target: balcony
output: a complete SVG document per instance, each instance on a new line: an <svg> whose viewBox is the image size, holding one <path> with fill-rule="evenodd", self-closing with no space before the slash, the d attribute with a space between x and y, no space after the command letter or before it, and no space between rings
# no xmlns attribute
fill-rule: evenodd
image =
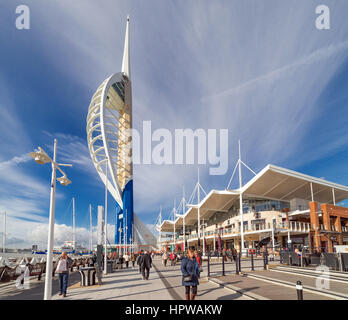
<svg viewBox="0 0 348 320"><path fill-rule="evenodd" d="M306 222L289 221L289 227L290 231L301 232L309 232L311 228L310 225L310 223Z"/></svg>

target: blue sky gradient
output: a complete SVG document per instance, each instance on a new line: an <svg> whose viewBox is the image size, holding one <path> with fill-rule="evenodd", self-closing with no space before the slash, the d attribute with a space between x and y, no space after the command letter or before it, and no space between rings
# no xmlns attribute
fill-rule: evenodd
<svg viewBox="0 0 348 320"><path fill-rule="evenodd" d="M223 176L209 176L208 166L200 166L202 184L207 192L213 188L224 189L227 185L237 157L237 140L241 139L243 160L256 172L271 163L348 186L348 22L346 15L348 4L345 0L315 1L240 0L212 1L183 1L137 0L129 1L93 0L18 1L2 0L0 6L0 37L2 45L0 56L0 114L3 124L0 128L1 141L0 156L0 211L8 211L8 245L15 247L28 247L35 242L45 246L49 205L50 166L38 166L27 154L39 145L52 155L54 137L58 139L58 160L75 165L65 170L73 183L67 187L58 186L56 205L56 243L71 238L71 198L76 197L78 240L87 243L88 205L92 204L95 225L97 205L104 205L104 187L91 162L86 142L86 118L90 100L97 87L105 78L121 69L126 15L131 17L131 61L134 128L141 129L143 120L151 120L153 129L166 128L174 132L174 128L229 128L229 172ZM197 165L174 165L170 166L138 165L134 169L135 210L147 225L153 223L162 204L164 217L168 216L175 198L179 204L183 185L189 197L196 182ZM315 25L315 7L320 4L329 5L332 24L330 30L316 30ZM28 4L31 14L31 30L15 29L16 5ZM114 224L115 203L109 196L109 223ZM244 184L252 175L244 170ZM232 185L237 187L237 178Z"/></svg>

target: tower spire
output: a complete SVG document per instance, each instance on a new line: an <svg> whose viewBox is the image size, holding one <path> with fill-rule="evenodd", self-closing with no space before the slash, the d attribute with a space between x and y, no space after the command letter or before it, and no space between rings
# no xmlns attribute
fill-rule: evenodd
<svg viewBox="0 0 348 320"><path fill-rule="evenodd" d="M122 65L122 69L121 71L127 75L130 80L130 55L129 36L129 14L127 17L126 29L125 40L123 58Z"/></svg>

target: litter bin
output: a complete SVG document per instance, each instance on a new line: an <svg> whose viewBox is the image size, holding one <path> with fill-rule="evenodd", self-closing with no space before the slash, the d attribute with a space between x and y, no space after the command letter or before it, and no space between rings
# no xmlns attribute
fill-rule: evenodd
<svg viewBox="0 0 348 320"><path fill-rule="evenodd" d="M108 260L107 263L107 273L112 273L113 271L113 262L115 261L111 260Z"/></svg>
<svg viewBox="0 0 348 320"><path fill-rule="evenodd" d="M79 269L80 277L81 275L80 284L82 286L86 286L95 285L96 271L94 267L83 267Z"/></svg>

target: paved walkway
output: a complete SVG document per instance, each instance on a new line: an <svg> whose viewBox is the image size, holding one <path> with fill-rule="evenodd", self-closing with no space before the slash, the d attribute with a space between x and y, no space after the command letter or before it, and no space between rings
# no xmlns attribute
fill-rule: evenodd
<svg viewBox="0 0 348 320"><path fill-rule="evenodd" d="M14 281L9 282L0 284L0 300L43 300L44 296L44 284L45 276L43 276L41 280L37 280L37 277L32 277L30 281L30 288L25 290L16 288L16 282ZM69 279L69 283L71 284L79 283L80 277L78 272L70 273ZM52 282L52 292L54 296L58 292L58 279L56 275Z"/></svg>
<svg viewBox="0 0 348 320"><path fill-rule="evenodd" d="M88 287L82 287L77 283L68 288L67 298L63 298L57 294L53 295L53 299L75 300L161 300L182 300L184 297L184 288L181 284L182 278L180 269L180 265L163 267L159 259L156 257L150 275L149 280L143 280L138 268L129 268L116 271L103 277L101 286L97 285ZM219 286L206 280L202 279L198 289L197 300L237 300L249 300L245 297L240 294Z"/></svg>

